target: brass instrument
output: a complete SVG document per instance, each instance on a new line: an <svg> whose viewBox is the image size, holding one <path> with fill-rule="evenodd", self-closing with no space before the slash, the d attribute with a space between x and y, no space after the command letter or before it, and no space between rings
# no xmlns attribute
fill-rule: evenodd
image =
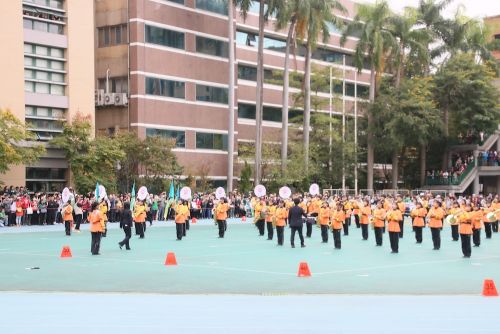
<svg viewBox="0 0 500 334"><path fill-rule="evenodd" d="M491 212L486 215L486 217L488 220L489 221L495 221L496 219L496 214L500 212L500 209L498 209L496 210Z"/></svg>
<svg viewBox="0 0 500 334"><path fill-rule="evenodd" d="M464 212L464 210L460 210L453 214L450 214L447 216L446 217L444 221L446 221L444 222L451 225L455 225L457 222L458 216Z"/></svg>

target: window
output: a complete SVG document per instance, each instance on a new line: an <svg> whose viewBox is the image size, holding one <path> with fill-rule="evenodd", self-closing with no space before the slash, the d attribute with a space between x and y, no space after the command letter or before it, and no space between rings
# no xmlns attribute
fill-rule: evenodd
<svg viewBox="0 0 500 334"><path fill-rule="evenodd" d="M228 136L223 134L206 133L200 132L196 132L196 149L204 149L223 150L227 150Z"/></svg>
<svg viewBox="0 0 500 334"><path fill-rule="evenodd" d="M168 0L168 1L184 5L184 0Z"/></svg>
<svg viewBox="0 0 500 334"><path fill-rule="evenodd" d="M227 0L196 0L196 8L212 12L223 15L227 15L228 14L227 10L228 10Z"/></svg>
<svg viewBox="0 0 500 334"><path fill-rule="evenodd" d="M256 34L247 32L237 31L236 34L236 42L238 45L242 45L254 47L258 47L258 37ZM280 52L285 52L286 44L285 40L281 40L273 38L268 37L264 37L264 49L277 51Z"/></svg>
<svg viewBox="0 0 500 334"><path fill-rule="evenodd" d="M171 97L183 99L185 98L185 83L176 81L162 79L156 78L146 77L146 94L153 95Z"/></svg>
<svg viewBox="0 0 500 334"><path fill-rule="evenodd" d="M27 181L26 184L26 188L33 192L44 192L49 193L58 192L62 192L62 191L66 185L66 181L62 182L57 182L35 181Z"/></svg>
<svg viewBox="0 0 500 334"><path fill-rule="evenodd" d="M175 141L175 146L177 147L184 148L185 146L185 132L183 131L166 130L162 129L147 128L146 131L146 136L148 137L157 136L161 136L167 138L176 140Z"/></svg>
<svg viewBox="0 0 500 334"><path fill-rule="evenodd" d="M113 78L109 78L109 87L110 93L128 93L128 78L126 77L111 77ZM107 90L106 89L106 78L103 78L99 79L98 84L99 89Z"/></svg>
<svg viewBox="0 0 500 334"><path fill-rule="evenodd" d="M25 81L25 92L39 93L42 94L63 95L64 95L65 91L65 87L61 85L38 82L29 81Z"/></svg>
<svg viewBox="0 0 500 334"><path fill-rule="evenodd" d="M60 58L63 59L64 57L64 49L44 46L26 43L24 45L24 52L25 54L41 56L46 57Z"/></svg>
<svg viewBox="0 0 500 334"><path fill-rule="evenodd" d="M31 3L43 6L59 9L63 9L63 0L22 0L25 2L31 2Z"/></svg>
<svg viewBox="0 0 500 334"><path fill-rule="evenodd" d="M63 122L58 120L54 120L34 119L28 119L26 120L27 126L28 128L33 130L34 131L39 131L37 130L45 131L49 131L62 132L63 128Z"/></svg>
<svg viewBox="0 0 500 334"><path fill-rule="evenodd" d="M175 48L184 49L184 33L170 30L152 26L146 25L145 28L145 39L147 43L151 43Z"/></svg>
<svg viewBox="0 0 500 334"><path fill-rule="evenodd" d="M52 168L39 168L27 167L26 170L26 178L29 179L49 179L64 180L65 178L66 169Z"/></svg>
<svg viewBox="0 0 500 334"><path fill-rule="evenodd" d="M196 85L196 101L202 101L215 103L228 104L228 88L223 88L201 85Z"/></svg>
<svg viewBox="0 0 500 334"><path fill-rule="evenodd" d="M64 111L63 109L34 106L26 106L25 109L25 114L27 118L32 118L41 117L59 119L63 119L64 117Z"/></svg>
<svg viewBox="0 0 500 334"><path fill-rule="evenodd" d="M23 26L25 29L29 29L34 30L45 32L59 34L63 34L64 28L63 30L63 25L34 20L29 18L23 18Z"/></svg>
<svg viewBox="0 0 500 334"><path fill-rule="evenodd" d="M128 40L127 29L127 24L119 24L121 25L107 26L98 28L98 47L106 47L115 45L126 44Z"/></svg>
<svg viewBox="0 0 500 334"><path fill-rule="evenodd" d="M197 36L196 37L196 50L197 52L215 56L227 58L228 56L228 43L218 40Z"/></svg>
<svg viewBox="0 0 500 334"><path fill-rule="evenodd" d="M282 122L282 109L275 107L263 106L263 121ZM238 118L251 119L255 120L256 116L256 105L242 104L241 102L238 106ZM304 113L300 110L293 110L289 109L289 121L292 122L292 119L296 118L298 115L302 115Z"/></svg>
<svg viewBox="0 0 500 334"><path fill-rule="evenodd" d="M64 69L64 61L50 60L39 58L25 57L24 60L24 65L28 67L35 67L41 69L47 69L51 70L63 71Z"/></svg>
<svg viewBox="0 0 500 334"><path fill-rule="evenodd" d="M264 82L267 83L279 85L283 85L283 71L279 70L264 69ZM238 65L238 79L240 79L252 81L256 81L257 71L255 67L244 65L240 64L242 65Z"/></svg>

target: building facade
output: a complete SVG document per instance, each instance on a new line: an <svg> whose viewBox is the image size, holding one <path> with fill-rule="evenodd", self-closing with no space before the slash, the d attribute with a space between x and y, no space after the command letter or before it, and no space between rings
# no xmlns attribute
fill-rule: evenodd
<svg viewBox="0 0 500 334"><path fill-rule="evenodd" d="M188 0L96 0L96 98L96 126L98 132L111 134L119 129L135 131L142 138L152 135L162 135L176 140L175 152L186 176L206 174L217 185L224 185L227 180L228 107L229 47L227 1ZM234 175L237 180L243 161L253 162L253 154L248 154L253 149L256 133L255 123L256 79L258 32L258 2L254 2L246 21L236 10L234 16L236 69L235 104L235 134ZM265 28L264 51L265 75L263 120L263 141L275 143L280 140L283 73L286 31L275 31L274 19L270 19ZM340 47L340 32L333 25L328 43L319 45L313 55L313 66L332 67L337 79L345 78L345 110L347 115L354 115L355 103L369 94L369 69L357 72L351 63L356 41L355 37L348 38L346 46ZM298 48L296 60L292 58L293 70L302 76L304 72L304 50ZM350 20L354 15L354 3L346 0L344 4L348 11L344 20ZM294 108L290 99L290 120L303 112ZM331 114L339 116L342 112L342 107L335 105ZM342 83L334 88L335 94L342 94ZM329 99L330 92L318 93L322 98ZM290 94L299 92L299 88L290 88ZM328 107L322 112L331 112Z"/></svg>
<svg viewBox="0 0 500 334"><path fill-rule="evenodd" d="M95 113L93 92L94 82L94 9L91 1L41 0L16 0L3 3L0 24L1 29L0 42L7 47L0 55L0 67L6 79L0 82L0 108L9 110L27 125L36 135L36 140L46 146L46 154L32 166L12 166L11 170L0 177L5 185L25 186L32 191L60 191L67 184L69 176L68 165L62 152L48 145L48 141L62 131L64 122L69 122L77 113L90 116L93 123Z"/></svg>

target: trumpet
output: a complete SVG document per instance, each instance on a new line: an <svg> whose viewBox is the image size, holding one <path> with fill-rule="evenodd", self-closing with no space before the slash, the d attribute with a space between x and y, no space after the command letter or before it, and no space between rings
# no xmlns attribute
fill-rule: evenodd
<svg viewBox="0 0 500 334"><path fill-rule="evenodd" d="M496 214L500 212L500 209L498 209L496 210L491 212L486 215L486 219L487 217L488 221L492 221L496 220L495 217L496 219Z"/></svg>
<svg viewBox="0 0 500 334"><path fill-rule="evenodd" d="M445 223L452 225L455 225L457 222L458 216L464 212L464 210L460 210L453 214L449 214L445 219Z"/></svg>

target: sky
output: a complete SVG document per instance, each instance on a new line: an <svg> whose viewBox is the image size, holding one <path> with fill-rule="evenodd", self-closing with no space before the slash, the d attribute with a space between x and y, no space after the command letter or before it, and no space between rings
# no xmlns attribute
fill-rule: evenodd
<svg viewBox="0 0 500 334"><path fill-rule="evenodd" d="M464 13L467 16L475 18L482 18L485 16L493 16L500 15L500 0L454 0L446 9L443 14L446 17L452 17L456 11L458 6L462 4L465 8ZM395 11L401 11L404 7L409 6L416 6L420 0L387 0L391 8ZM358 0L358 2L369 2L374 3L376 0Z"/></svg>

